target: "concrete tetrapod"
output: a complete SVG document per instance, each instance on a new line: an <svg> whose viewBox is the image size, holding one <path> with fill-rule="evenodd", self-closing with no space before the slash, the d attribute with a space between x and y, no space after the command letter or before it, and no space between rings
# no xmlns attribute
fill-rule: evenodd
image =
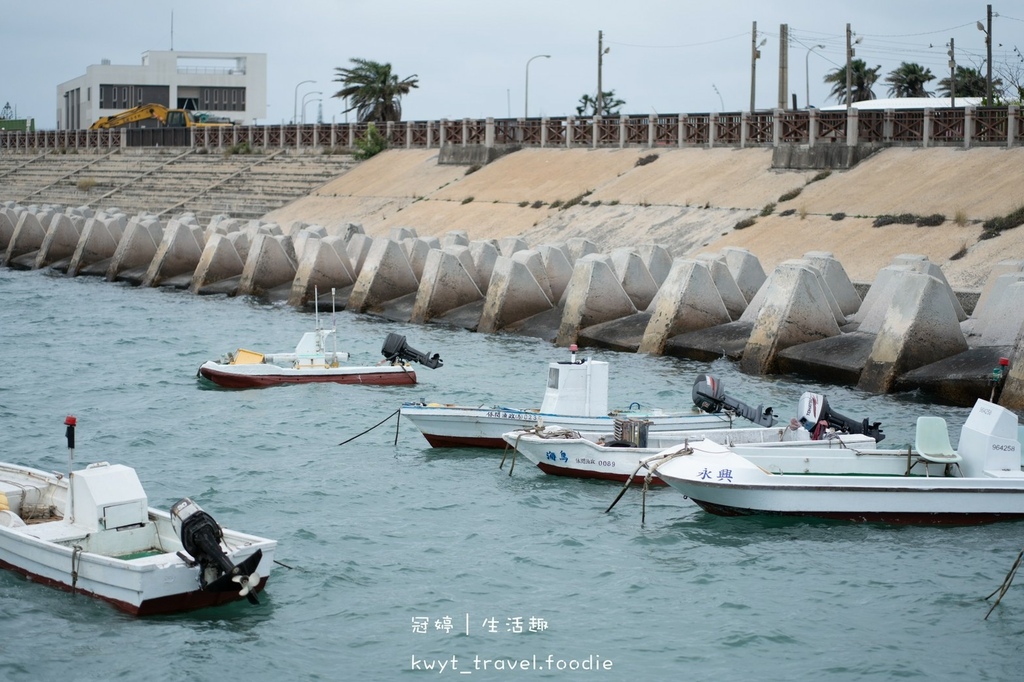
<svg viewBox="0 0 1024 682"><path fill-rule="evenodd" d="M948 284L929 274L914 273L904 278L885 317L882 327L877 334L869 357L860 376L857 388L876 393L886 393L892 390L898 376L919 367L967 350L967 346L954 309L947 294Z"/></svg>
<svg viewBox="0 0 1024 682"><path fill-rule="evenodd" d="M565 303L555 343L560 346L567 346L577 341L581 329L596 324L634 314L638 311L621 285L608 256L600 254L590 254L577 260L565 297Z"/></svg>
<svg viewBox="0 0 1024 682"><path fill-rule="evenodd" d="M141 282L154 257L163 238L164 225L156 216L136 215L129 220L124 233L111 260L106 273L106 281L126 281L136 284Z"/></svg>
<svg viewBox="0 0 1024 682"><path fill-rule="evenodd" d="M38 269L48 266L61 270L66 270L68 261L74 253L81 236L86 219L78 215L70 215L61 213L54 216L51 220L50 227L37 254L33 268Z"/></svg>
<svg viewBox="0 0 1024 682"><path fill-rule="evenodd" d="M820 274L801 260L790 260L777 266L765 284L765 295L740 361L740 370L746 373L759 375L770 374L777 372L777 354L785 348L841 334L821 283Z"/></svg>
<svg viewBox="0 0 1024 682"><path fill-rule="evenodd" d="M74 277L83 274L106 275L107 260L113 257L128 221L123 214L98 213L92 218L86 221L83 231L67 269L67 274Z"/></svg>
<svg viewBox="0 0 1024 682"><path fill-rule="evenodd" d="M659 355L663 353L666 341L671 337L682 333L728 323L731 317L713 280L708 262L692 259L677 259L651 306L651 316L639 346L639 352Z"/></svg>
<svg viewBox="0 0 1024 682"><path fill-rule="evenodd" d="M629 297L636 309L642 310L647 308L657 293L659 288L640 256L629 247L622 247L612 251L610 255L612 265L618 277L623 289Z"/></svg>
<svg viewBox="0 0 1024 682"><path fill-rule="evenodd" d="M333 288L344 290L354 286L355 278L346 248L344 238L339 236L329 236L307 245L305 252L297 267L288 301L289 305L303 307L314 298L315 291L328 292ZM348 302L346 295L342 307Z"/></svg>
<svg viewBox="0 0 1024 682"><path fill-rule="evenodd" d="M20 216L8 243L0 264L23 269L30 269L34 264L36 255L42 244L47 231L43 226L44 222L48 226L54 214L49 212L38 214L25 211ZM32 256L26 260L24 256Z"/></svg>
<svg viewBox="0 0 1024 682"><path fill-rule="evenodd" d="M387 302L417 291L419 283L405 253L400 244L389 239L376 239L373 243L358 274L346 307L353 312L365 312L378 307Z"/></svg>
<svg viewBox="0 0 1024 682"><path fill-rule="evenodd" d="M179 288L187 288L205 250L205 232L197 223L178 220L170 220L163 232L163 237L142 282L142 286L166 286L173 283Z"/></svg>
<svg viewBox="0 0 1024 682"><path fill-rule="evenodd" d="M533 316L552 309L554 305L532 273L528 265L514 258L498 257L493 271L477 331L484 333L494 333L514 323L520 322Z"/></svg>
<svg viewBox="0 0 1024 682"><path fill-rule="evenodd" d="M463 262L456 255L445 250L432 249L428 255L423 277L420 281L412 311L410 322L421 324L461 306L484 299L472 276L466 269Z"/></svg>
<svg viewBox="0 0 1024 682"><path fill-rule="evenodd" d="M259 234L254 239L244 266L238 288L238 294L260 296L269 294L273 290L286 284L290 286L294 279L297 269L297 265L291 238L284 235Z"/></svg>

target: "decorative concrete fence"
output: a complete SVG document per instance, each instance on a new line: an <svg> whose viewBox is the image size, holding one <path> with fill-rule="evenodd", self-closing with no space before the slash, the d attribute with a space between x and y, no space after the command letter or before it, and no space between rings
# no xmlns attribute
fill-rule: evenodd
<svg viewBox="0 0 1024 682"><path fill-rule="evenodd" d="M979 146L1017 146L1021 133L1021 114L1018 106L1001 107L925 109L821 111L815 109L645 116L625 115L617 117L514 119L477 119L388 122L377 127L392 148L440 148L445 146L522 147L658 148L679 147L758 147L844 145L954 146L968 148ZM164 146L221 149L245 144L254 149L317 149L350 148L367 133L368 123L212 127L198 127L183 129L112 129L106 130L0 131L0 150L34 152Z"/></svg>

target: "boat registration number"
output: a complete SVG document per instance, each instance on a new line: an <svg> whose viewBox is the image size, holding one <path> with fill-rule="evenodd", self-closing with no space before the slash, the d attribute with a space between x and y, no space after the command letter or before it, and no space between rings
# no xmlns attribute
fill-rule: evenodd
<svg viewBox="0 0 1024 682"><path fill-rule="evenodd" d="M535 422L537 419L537 415L499 411L487 411L487 417L492 418L525 421L531 421Z"/></svg>

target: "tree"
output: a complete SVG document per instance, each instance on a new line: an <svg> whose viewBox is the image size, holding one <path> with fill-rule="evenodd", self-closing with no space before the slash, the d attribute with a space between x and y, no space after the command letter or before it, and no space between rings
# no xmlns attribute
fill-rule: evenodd
<svg viewBox="0 0 1024 682"><path fill-rule="evenodd" d="M418 87L418 78L415 74L402 80L392 73L390 64L357 58L350 58L354 66L350 68L337 67L334 81L343 83L344 87L332 96L336 98L347 98L348 106L345 112L356 110L358 122L384 122L401 120L401 97Z"/></svg>
<svg viewBox="0 0 1024 682"><path fill-rule="evenodd" d="M872 88L878 80L880 65L869 69L864 61L859 59L854 59L851 63L851 75L852 97L848 98L846 90L846 66L839 67L824 77L824 82L833 85L830 95L840 103L846 103L872 100L876 98Z"/></svg>
<svg viewBox="0 0 1024 682"><path fill-rule="evenodd" d="M951 93L950 80L948 76L938 81L938 90L944 97L986 97L987 83L986 75L977 69L957 65L954 75L955 83L955 93ZM1001 96L1002 81L998 78L993 78L993 99Z"/></svg>
<svg viewBox="0 0 1024 682"><path fill-rule="evenodd" d="M902 62L898 68L893 70L886 76L885 81L890 84L888 91L889 96L902 98L913 97L928 97L932 95L924 88L927 83L936 78L928 68L916 63Z"/></svg>
<svg viewBox="0 0 1024 682"><path fill-rule="evenodd" d="M620 108L625 105L624 101L614 96L614 90L603 91L602 104L602 116L618 116ZM585 93L580 99L576 110L578 115L582 117L592 116L596 113L597 105L596 98Z"/></svg>

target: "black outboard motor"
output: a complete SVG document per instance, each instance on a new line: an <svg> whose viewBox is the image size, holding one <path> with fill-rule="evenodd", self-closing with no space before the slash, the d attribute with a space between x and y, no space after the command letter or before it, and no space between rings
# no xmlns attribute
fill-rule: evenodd
<svg viewBox="0 0 1024 682"><path fill-rule="evenodd" d="M262 549L258 549L244 561L236 566L220 547L224 532L214 519L189 498L183 498L172 506L170 512L172 524L181 539L184 548L200 565L200 585L202 590L216 592L239 590L240 596L245 596L251 604L260 604L255 591L261 579L256 570L262 558Z"/></svg>
<svg viewBox="0 0 1024 682"><path fill-rule="evenodd" d="M409 346L404 336L394 333L389 333L384 342L381 351L386 360L392 364L401 360L410 361L415 361L432 369L444 366L438 354L423 353Z"/></svg>
<svg viewBox="0 0 1024 682"><path fill-rule="evenodd" d="M693 386L692 395L695 405L703 411L709 413L718 413L724 410L733 412L747 419L760 426L769 427L774 425L776 418L771 407L765 408L761 404L755 409L744 403L725 394L722 381L710 375L706 375L701 379L697 379Z"/></svg>
<svg viewBox="0 0 1024 682"><path fill-rule="evenodd" d="M879 443L886 437L882 432L880 422L869 423L868 418L858 421L833 411L830 407L825 396L821 394L806 392L801 396L799 405L800 415L797 420L812 433L812 438L816 439L820 437L814 433L820 428L832 428L843 433L862 434L872 437Z"/></svg>

